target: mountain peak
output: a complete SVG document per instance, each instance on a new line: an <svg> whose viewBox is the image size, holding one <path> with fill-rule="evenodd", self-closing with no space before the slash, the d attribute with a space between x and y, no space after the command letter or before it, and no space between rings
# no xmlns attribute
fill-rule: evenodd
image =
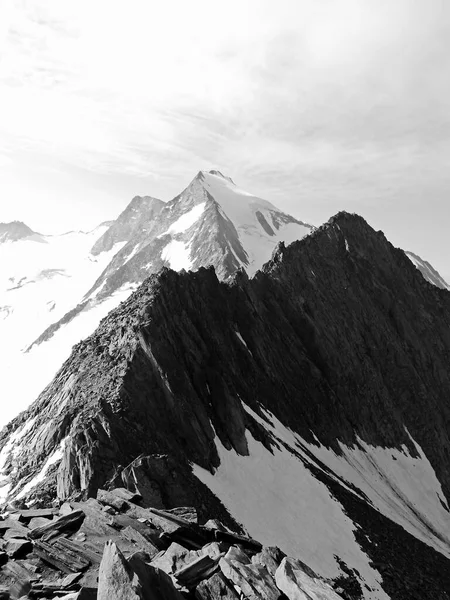
<svg viewBox="0 0 450 600"><path fill-rule="evenodd" d="M22 221L15 220L11 222L5 223L0 223L0 242L9 241L16 241L36 235L34 231Z"/></svg>
<svg viewBox="0 0 450 600"><path fill-rule="evenodd" d="M223 174L222 172L216 169L212 169L208 171L204 170L199 171L193 181L199 181L203 182L209 179L211 175L217 178L220 178L232 184L232 185L236 185L232 178Z"/></svg>
<svg viewBox="0 0 450 600"><path fill-rule="evenodd" d="M218 170L214 169L211 170L207 172L209 173L207 174L216 176L228 181L234 185L236 185L235 184L232 178L223 174L223 173Z"/></svg>

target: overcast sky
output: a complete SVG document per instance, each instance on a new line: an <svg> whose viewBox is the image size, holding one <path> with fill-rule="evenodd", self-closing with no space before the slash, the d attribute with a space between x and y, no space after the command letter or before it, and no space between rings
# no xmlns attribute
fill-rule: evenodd
<svg viewBox="0 0 450 600"><path fill-rule="evenodd" d="M393 243L421 254L450 279L450 0L439 0L145 0L0 0L0 221L21 220L43 233L90 227L116 216L134 195L153 195L167 201L183 189L200 169L219 168L243 187L268 199L285 211L317 225L341 209L362 214L376 229L383 229Z"/></svg>

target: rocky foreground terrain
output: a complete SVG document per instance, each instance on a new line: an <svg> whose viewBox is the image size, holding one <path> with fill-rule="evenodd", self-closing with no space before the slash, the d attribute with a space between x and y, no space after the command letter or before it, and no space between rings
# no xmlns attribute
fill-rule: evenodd
<svg viewBox="0 0 450 600"><path fill-rule="evenodd" d="M356 599L360 597L358 583L349 577L342 577L333 581L324 581L302 562L287 556L277 547L266 547L242 533L231 530L217 520L209 520L200 524L195 508L187 507L165 510L146 507L141 496L124 488L116 488L109 491L99 489L96 500L92 498L84 502L67 502L53 508L19 510L12 508L1 515L0 530L2 537L0 541L0 598L58 598L65 600L200 600L238 600L244 598L251 600L323 600Z"/></svg>

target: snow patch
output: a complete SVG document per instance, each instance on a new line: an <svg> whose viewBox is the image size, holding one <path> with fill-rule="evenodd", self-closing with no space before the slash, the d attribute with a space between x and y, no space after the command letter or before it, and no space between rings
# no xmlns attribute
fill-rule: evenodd
<svg viewBox="0 0 450 600"><path fill-rule="evenodd" d="M248 347L247 343L245 341L239 331L235 331L236 336L237 336L240 341L245 347L252 356L253 356L252 353Z"/></svg>
<svg viewBox="0 0 450 600"><path fill-rule="evenodd" d="M230 180L211 173L203 173L205 189L210 193L219 205L221 214L233 223L237 231L241 245L245 250L249 258L249 264L245 267L250 277L266 262L270 259L274 249L281 240L287 244L300 239L311 232L311 228L295 222L287 223L282 223L280 228L274 230L274 235L269 235L262 227L256 213L260 213L268 223L273 223L273 215L282 215L284 214L268 201L253 195L238 187Z"/></svg>
<svg viewBox="0 0 450 600"><path fill-rule="evenodd" d="M126 260L125 260L123 264L125 264L129 262L137 253L139 249L139 247L137 244L132 250L129 255L128 255Z"/></svg>
<svg viewBox="0 0 450 600"><path fill-rule="evenodd" d="M16 454L18 453L18 442L25 436L27 432L31 430L35 422L37 417L34 417L28 421L21 427L18 428L14 433L10 435L9 439L3 447L0 453L0 483L5 480L6 476L3 474L8 458L11 453Z"/></svg>
<svg viewBox="0 0 450 600"><path fill-rule="evenodd" d="M47 473L50 467L61 460L63 456L66 442L66 437L60 443L58 447L47 459L41 469L40 472L27 483L16 497L17 500L22 498L41 482L44 480Z"/></svg>
<svg viewBox="0 0 450 600"><path fill-rule="evenodd" d="M164 248L161 255L161 258L169 263L170 268L176 271L179 271L183 269L188 270L192 267L189 250L186 244L181 241L172 239Z"/></svg>
<svg viewBox="0 0 450 600"><path fill-rule="evenodd" d="M374 447L359 439L356 446L351 448L340 443L342 454L338 455L333 451L322 446L308 445L308 450L335 473L349 483L354 485L366 495L377 510L401 526L414 536L446 556L450 558L450 515L442 488L432 466L420 446L411 438L419 455L418 459L411 456L406 445L402 449ZM299 438L301 445L306 446L305 442Z"/></svg>
<svg viewBox="0 0 450 600"><path fill-rule="evenodd" d="M172 233L176 234L181 233L185 231L191 227L200 217L203 213L206 206L206 202L194 206L190 211L189 211L184 214L176 221L169 227L166 233Z"/></svg>

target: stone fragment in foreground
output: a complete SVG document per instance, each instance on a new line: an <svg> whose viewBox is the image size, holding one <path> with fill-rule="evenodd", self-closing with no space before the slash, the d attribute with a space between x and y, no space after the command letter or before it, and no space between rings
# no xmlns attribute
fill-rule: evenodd
<svg viewBox="0 0 450 600"><path fill-rule="evenodd" d="M124 498L117 495L107 490L99 489L97 493L97 499L101 504L110 506L114 508L119 511L124 510L127 506L127 502Z"/></svg>
<svg viewBox="0 0 450 600"><path fill-rule="evenodd" d="M278 600L282 595L279 588L275 584L273 579L265 567L261 565L254 565L249 561L246 565L239 556L237 561L228 557L228 553L224 558L220 559L219 566L224 576L235 585L239 587L246 598L253 600Z"/></svg>
<svg viewBox="0 0 450 600"><path fill-rule="evenodd" d="M122 554L114 542L106 542L99 572L98 592L97 596L98 600L142 600L143 596L137 591L138 583L138 579L130 567Z"/></svg>
<svg viewBox="0 0 450 600"><path fill-rule="evenodd" d="M128 526L121 531L121 535L131 542L137 546L139 550L145 552L149 556L149 560L151 560L159 553L159 549L150 541L143 536L139 531L137 531L134 527Z"/></svg>
<svg viewBox="0 0 450 600"><path fill-rule="evenodd" d="M129 564L138 579L142 600L185 600L185 598L175 587L171 577L161 570L153 567L145 562L145 556L141 553L134 553L129 560Z"/></svg>
<svg viewBox="0 0 450 600"><path fill-rule="evenodd" d="M195 553L192 559L191 551L185 548L176 542L173 542L166 551L159 556L155 557L151 562L151 566L162 570L168 574L173 574L184 566L189 562L197 557Z"/></svg>
<svg viewBox="0 0 450 600"><path fill-rule="evenodd" d="M12 539L8 540L6 544L5 549L6 554L10 557L17 557L24 556L32 550L32 544L29 540L12 538Z"/></svg>
<svg viewBox="0 0 450 600"><path fill-rule="evenodd" d="M238 600L239 597L233 587L225 578L222 573L217 573L208 579L201 582L197 587L195 591L195 595L198 600Z"/></svg>
<svg viewBox="0 0 450 600"><path fill-rule="evenodd" d="M174 573L174 577L180 584L185 586L189 589L194 587L203 579L207 578L219 569L218 564L220 558L213 559L207 554L206 554L197 558Z"/></svg>
<svg viewBox="0 0 450 600"><path fill-rule="evenodd" d="M300 561L292 558L284 558L277 570L275 574L275 580L278 587L290 600L342 600L342 597L335 592L330 585L315 576L314 572Z"/></svg>
<svg viewBox="0 0 450 600"><path fill-rule="evenodd" d="M29 537L32 539L37 539L43 536L48 536L53 534L57 534L63 531L70 529L76 530L79 525L81 524L85 517L85 514L81 509L62 516L46 525L34 529L29 532Z"/></svg>
<svg viewBox="0 0 450 600"><path fill-rule="evenodd" d="M272 576L274 577L276 571L280 565L283 559L286 555L276 546L271 546L269 547L263 547L262 551L252 557L252 563L264 565Z"/></svg>

